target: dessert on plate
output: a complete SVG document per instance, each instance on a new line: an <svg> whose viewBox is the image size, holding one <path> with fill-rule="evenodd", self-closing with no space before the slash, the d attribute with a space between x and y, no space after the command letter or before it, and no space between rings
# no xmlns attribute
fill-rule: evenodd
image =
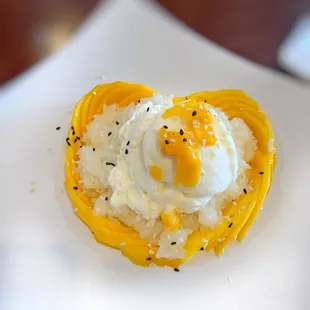
<svg viewBox="0 0 310 310"><path fill-rule="evenodd" d="M213 251L219 257L228 244L235 240L241 241L256 218L271 184L276 158L275 138L270 121L258 103L242 91L236 90L204 91L181 97L162 94L144 85L124 82L115 82L97 86L75 106L68 135L65 166L66 176L66 186L77 215L90 229L98 242L118 249L134 263L143 266L156 265L173 267L177 272L180 264L188 260L198 251Z"/></svg>

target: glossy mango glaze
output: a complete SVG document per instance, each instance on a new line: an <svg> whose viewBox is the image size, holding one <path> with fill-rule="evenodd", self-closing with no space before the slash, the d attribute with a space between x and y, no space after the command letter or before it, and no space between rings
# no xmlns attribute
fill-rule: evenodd
<svg viewBox="0 0 310 310"><path fill-rule="evenodd" d="M160 181L162 180L163 172L161 167L157 166L150 166L149 169L151 175L156 181Z"/></svg>
<svg viewBox="0 0 310 310"><path fill-rule="evenodd" d="M143 266L148 266L151 262L161 266L177 267L182 263L189 259L208 242L205 248L207 252L213 250L218 257L232 240L242 240L255 219L269 189L276 160L276 147L270 149L270 143L274 141L274 134L269 119L258 104L244 92L237 90L203 91L184 97L174 98L175 104L189 99L195 107L195 109L206 102L214 107L219 107L227 114L230 119L237 117L242 118L252 131L258 142L258 147L251 163L250 179L254 190L241 196L222 210L223 215L230 216L230 222L225 216L221 223L214 228L200 228L189 235L185 247L188 253L184 260L176 259L170 260L163 258L158 259L155 255L158 249L158 245L142 239L134 229L125 225L118 221L110 221L103 216L96 216L93 212L93 198L94 193L84 190L80 183L80 176L76 171L79 158L78 152L83 142L83 134L85 133L87 124L91 122L96 114L104 113L102 106L117 103L121 106L126 106L133 102L137 104L140 99L150 97L156 92L152 89L143 85L124 82L116 82L97 86L89 93L83 97L74 110L70 126L74 127L75 137L71 135L73 130L69 130L69 138L73 141L77 135L82 138L66 148L65 170L66 176L65 184L77 214L84 223L89 227L97 241L111 247L118 249L134 263ZM183 135L178 132L180 139L176 150L166 149L164 130L159 133L163 140L162 149L176 158L180 157L180 152L187 151L183 139L192 135L197 135L199 143L193 149L200 147L202 143L213 144L215 136L211 134L205 136L192 127L192 114L181 110L167 111L165 117L169 117L169 113L177 114L187 119ZM166 231L172 231L178 229L181 225L181 217L174 209L168 213L162 213L161 217ZM154 178L162 179L158 167L150 167ZM200 123L212 123L212 115L205 115ZM183 174L179 173L175 181L181 183L186 182ZM196 170L193 174L193 181L189 182L188 186L194 186L197 181ZM185 158L180 158L180 165L193 165ZM205 126L206 132L212 128Z"/></svg>
<svg viewBox="0 0 310 310"><path fill-rule="evenodd" d="M174 186L182 185L185 187L194 187L200 182L201 168L200 148L204 146L210 146L216 144L216 139L213 127L213 119L211 114L208 110L208 106L206 103L197 101L194 99L185 100L187 104L177 105L167 110L163 115L163 119L167 119L173 117L178 117L182 119L186 125L178 131L172 131L166 126L164 126L159 130L161 150L163 154L174 157L176 162L176 173L174 181Z"/></svg>

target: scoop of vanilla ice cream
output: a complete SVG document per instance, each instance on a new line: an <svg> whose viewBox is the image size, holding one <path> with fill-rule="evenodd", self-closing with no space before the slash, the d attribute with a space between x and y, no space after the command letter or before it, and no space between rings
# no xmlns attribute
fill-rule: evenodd
<svg viewBox="0 0 310 310"><path fill-rule="evenodd" d="M120 129L118 138L121 142L120 153L117 160L116 167L111 170L108 181L112 189L112 195L110 199L110 204L112 208L116 209L126 205L147 220L156 220L166 205L174 205L180 212L193 213L202 208L211 200L213 196L223 192L235 181L238 175L238 158L237 149L230 129L212 107L209 108L214 120L213 124L216 137L216 145L201 147L199 151L201 159L201 173L199 183L194 187L174 186L174 180L176 168L175 159L162 153L159 140L159 129L166 125L170 131L178 131L185 125L180 117L172 117L168 119L163 119L162 115L165 111L173 106L172 97L157 94L150 98L143 99L140 104L132 108L129 119ZM156 166L161 167L163 174L161 181L156 181L150 174L150 166Z"/></svg>
<svg viewBox="0 0 310 310"><path fill-rule="evenodd" d="M217 141L216 145L212 146L201 147L200 151L201 163L202 167L200 181L195 187L186 187L180 186L176 187L173 185L175 173L175 162L174 158L165 155L161 152L158 133L159 129L166 125L169 131L178 131L184 127L182 119L175 117L168 119L163 119L161 115L157 115L153 123L145 134L143 141L143 150L145 166L150 166L154 165L163 167L163 180L166 184L166 186L175 190L180 191L186 195L190 195L194 197L210 197L217 193L224 191L228 186L234 182L237 176L238 160L236 147L230 131L226 127L224 123L211 106L210 111L212 114L214 121L213 125L215 130Z"/></svg>

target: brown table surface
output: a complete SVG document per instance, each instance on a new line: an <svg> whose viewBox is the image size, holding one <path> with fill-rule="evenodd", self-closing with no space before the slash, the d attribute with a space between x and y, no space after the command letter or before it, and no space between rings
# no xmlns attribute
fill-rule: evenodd
<svg viewBox="0 0 310 310"><path fill-rule="evenodd" d="M297 19L306 11L310 11L310 0L224 0L220 1L202 0L159 0L157 1L186 24L212 40L237 53L261 64L278 69L276 58L278 47L286 36ZM98 3L99 0L0 0L0 33L1 37L0 60L0 84L4 83L29 67L44 57L52 53L63 45L81 23L90 13Z"/></svg>

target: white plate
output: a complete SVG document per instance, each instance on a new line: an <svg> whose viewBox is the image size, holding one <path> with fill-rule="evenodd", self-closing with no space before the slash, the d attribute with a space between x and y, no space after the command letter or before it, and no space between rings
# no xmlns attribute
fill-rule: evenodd
<svg viewBox="0 0 310 310"><path fill-rule="evenodd" d="M200 37L145 1L119 0L99 7L65 49L46 60L4 89L0 97L1 185L1 245L0 281L2 309L138 309L252 309L310 309L309 289L310 221L309 187L310 183L310 90L287 78L238 58ZM185 94L202 89L241 88L257 99L269 115L276 131L278 143L278 162L273 184L262 211L243 243L234 245L219 260L212 254L200 253L177 273L167 268L143 268L133 265L117 251L97 244L88 230L75 215L65 194L61 192L63 175L62 170L64 142L69 114L68 109L97 82L102 74L109 80L125 80L145 83L160 91L178 94ZM63 126L59 132L55 130L56 126Z"/></svg>

